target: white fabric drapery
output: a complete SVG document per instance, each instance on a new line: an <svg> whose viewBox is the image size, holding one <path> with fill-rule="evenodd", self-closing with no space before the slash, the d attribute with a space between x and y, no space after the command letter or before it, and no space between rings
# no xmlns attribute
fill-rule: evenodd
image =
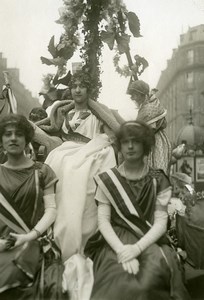
<svg viewBox="0 0 204 300"><path fill-rule="evenodd" d="M75 131L91 139L87 144L73 141L67 141L52 151L48 156L45 163L51 166L55 172L59 180L56 193L57 213L57 217L54 228L55 240L62 253L62 258L65 264L65 274L69 274L71 270L68 270L71 261L76 274L82 274L83 267L87 274L87 263L89 264L88 268L90 268L90 263L83 256L83 249L88 239L97 230L97 209L94 197L96 186L93 177L97 174L115 166L116 165L115 154L108 136L100 133L101 122L92 114L84 120L80 124ZM75 299L77 294L71 292L71 299ZM83 284L79 288L83 289ZM90 284L86 287L90 289ZM76 281L81 282L78 278ZM69 290L69 283L67 283L68 288ZM86 295L90 293L86 291ZM79 296L82 293L78 292Z"/></svg>

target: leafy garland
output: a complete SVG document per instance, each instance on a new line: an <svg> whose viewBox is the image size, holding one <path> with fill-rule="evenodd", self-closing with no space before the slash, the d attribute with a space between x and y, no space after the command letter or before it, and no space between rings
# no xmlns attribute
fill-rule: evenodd
<svg viewBox="0 0 204 300"><path fill-rule="evenodd" d="M117 50L116 53L114 57L113 56L113 61L115 68L116 71L122 76L126 77L131 76L135 78L136 79L139 74L140 76L143 72L148 66L149 65L146 59L145 58L138 55L134 55L135 61L132 65L132 66L125 65L121 68L119 65L120 59L120 55Z"/></svg>
<svg viewBox="0 0 204 300"><path fill-rule="evenodd" d="M83 28L82 32L84 35L84 44L81 50L81 57L85 63L85 67L87 71L91 75L92 81L91 80L92 88L92 98L97 99L101 87L100 74L100 60L102 45L102 41L100 35L98 23L99 24L101 20L101 16L100 13L103 8L103 0L99 0L95 1L91 0L87 0L87 8L85 12L85 18L83 21Z"/></svg>
<svg viewBox="0 0 204 300"><path fill-rule="evenodd" d="M118 52L116 52L115 56L113 58L113 63L115 67L116 72L120 74L120 75L125 77L132 76L132 73L128 65L125 65L121 68L119 65L120 60L120 56Z"/></svg>
<svg viewBox="0 0 204 300"><path fill-rule="evenodd" d="M135 37L141 37L140 32L140 23L138 18L135 13L127 11L126 7L121 0L63 0L63 7L59 9L60 18L56 22L64 27L64 32L61 36L56 46L54 35L51 39L48 46L48 50L52 56L52 58L41 57L42 64L53 65L57 67L56 75L44 77L44 82L48 85L57 87L62 82L67 85L71 73L67 69L67 63L72 57L76 50L79 50L82 61L82 68L91 75L92 81L92 98L96 100L100 91L101 86L100 73L100 59L102 55L103 42L107 44L111 51L114 47L118 53L113 60L116 71L123 76L133 76L135 80L140 73L135 61L133 63L130 53L129 43L131 37L127 32L128 30ZM125 54L129 64L122 69L119 66L120 54ZM41 94L45 94L42 90ZM148 66L147 61L145 66ZM49 79L50 83L48 84Z"/></svg>

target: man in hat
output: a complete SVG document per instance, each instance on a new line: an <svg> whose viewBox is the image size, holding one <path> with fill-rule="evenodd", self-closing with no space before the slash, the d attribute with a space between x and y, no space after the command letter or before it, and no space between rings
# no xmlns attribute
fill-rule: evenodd
<svg viewBox="0 0 204 300"><path fill-rule="evenodd" d="M184 203L185 196L188 194L194 194L194 189L192 185L192 178L186 174L181 172L176 172L171 175L171 180L173 187L173 194L177 197L179 197Z"/></svg>
<svg viewBox="0 0 204 300"><path fill-rule="evenodd" d="M180 215L184 215L185 213L186 206L184 204L182 200L187 193L193 193L192 182L192 181L191 177L184 173L178 172L176 172L171 175L171 181L173 188L173 197L172 197L168 206L168 212L170 216L171 217L172 217L177 213Z"/></svg>
<svg viewBox="0 0 204 300"><path fill-rule="evenodd" d="M165 118L167 111L161 104L155 93L156 88L150 97L150 90L149 85L145 82L141 80L138 80L131 83L128 92L131 96L131 98L136 104L139 110L138 111L137 120L143 121L149 125L154 129L156 142L153 150L148 157L149 165L158 169L162 169L167 175L169 172L169 170L172 153L171 148L171 144L166 134L165 130L167 123Z"/></svg>

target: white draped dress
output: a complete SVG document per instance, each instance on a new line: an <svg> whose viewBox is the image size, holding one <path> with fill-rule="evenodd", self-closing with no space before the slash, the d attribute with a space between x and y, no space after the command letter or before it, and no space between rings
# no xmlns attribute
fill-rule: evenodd
<svg viewBox="0 0 204 300"><path fill-rule="evenodd" d="M65 263L65 275L67 280L68 290L73 285L75 296L71 295L71 299L88 299L89 297L79 292L80 288L84 289L83 285L88 283L80 283L80 280L76 278L76 282L81 286L74 287L75 283L69 281L71 276L73 282L73 269L75 274L80 273L83 275L82 264L84 264L83 249L88 239L97 229L97 209L94 197L96 186L93 177L97 174L116 165L115 155L108 136L104 133L100 133L102 122L97 119L90 111L85 111L86 118L81 118L84 112L71 110L68 115L69 123L71 129L91 139L88 143L69 141L65 141L62 145L51 151L46 160L46 162L55 172L59 180L56 193L57 213L57 217L54 228L55 240L62 253L62 258ZM68 133L69 129L65 120L62 128L65 133ZM87 291L84 294L89 295ZM72 274L70 273L72 268Z"/></svg>

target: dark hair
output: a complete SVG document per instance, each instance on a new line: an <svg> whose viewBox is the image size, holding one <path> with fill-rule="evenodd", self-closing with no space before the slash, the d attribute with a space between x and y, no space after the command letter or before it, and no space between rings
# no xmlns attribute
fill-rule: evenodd
<svg viewBox="0 0 204 300"><path fill-rule="evenodd" d="M48 116L46 110L44 108L40 107L37 107L33 108L30 112L29 116L29 120L33 121L31 122L36 122L46 118Z"/></svg>
<svg viewBox="0 0 204 300"><path fill-rule="evenodd" d="M70 90L72 89L73 85L74 84L76 80L78 80L87 88L87 92L90 93L91 89L91 78L89 74L90 73L88 73L83 70L79 70L77 71L73 74L69 83L69 86Z"/></svg>
<svg viewBox="0 0 204 300"><path fill-rule="evenodd" d="M10 125L14 125L14 126L22 131L25 137L26 145L30 143L34 135L34 129L25 116L17 114L8 114L8 115L1 117L0 118L0 142L2 142L2 137L5 131L6 126Z"/></svg>
<svg viewBox="0 0 204 300"><path fill-rule="evenodd" d="M118 146L120 150L121 146L121 140L131 136L132 137L134 137L137 141L142 143L144 148L144 155L148 155L150 152L153 145L154 147L155 142L155 138L153 129L150 126L143 122L139 121L128 121L124 123L123 123L120 128L117 134Z"/></svg>

